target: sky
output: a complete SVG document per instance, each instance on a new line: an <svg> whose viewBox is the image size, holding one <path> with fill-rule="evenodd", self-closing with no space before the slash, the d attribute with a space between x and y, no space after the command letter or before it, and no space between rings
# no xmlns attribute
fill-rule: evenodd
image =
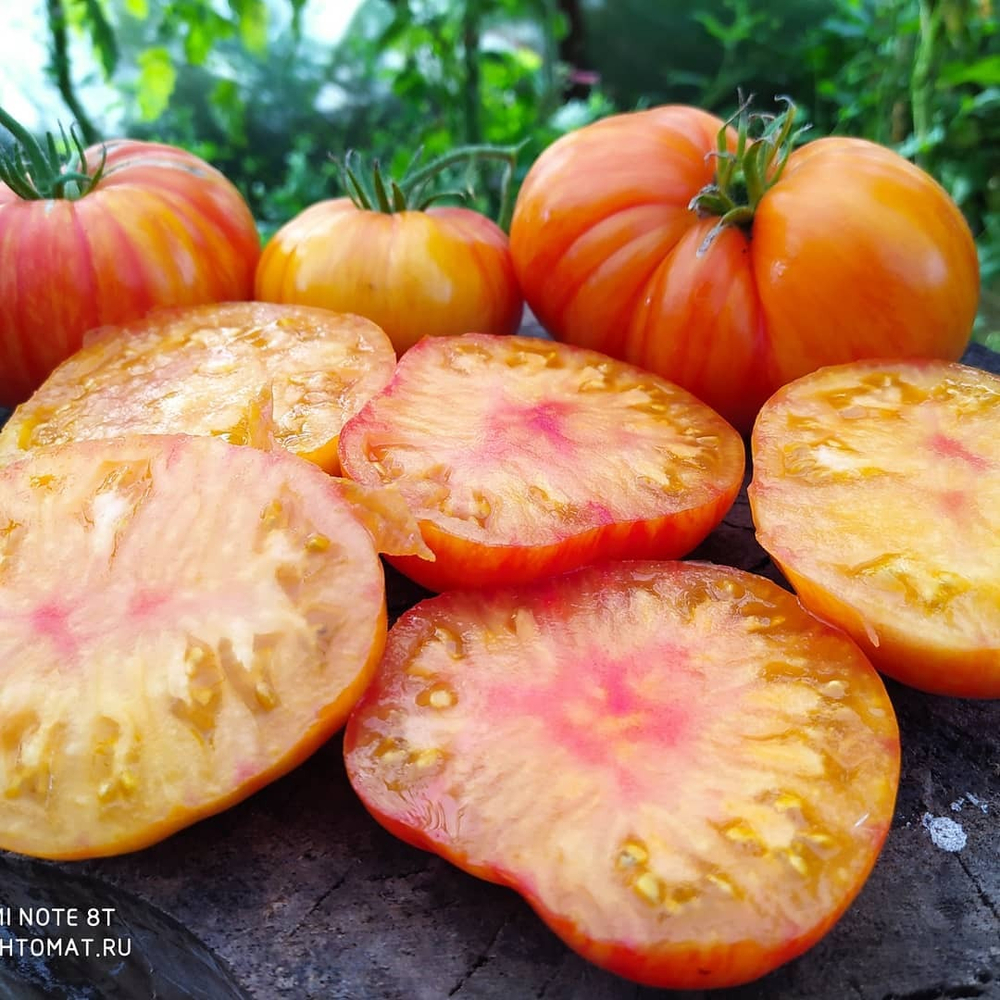
<svg viewBox="0 0 1000 1000"><path fill-rule="evenodd" d="M4 23L0 38L0 106L28 128L54 127L60 119L66 124L69 114L55 87L44 72L48 61L48 39L43 4L39 2L15 3L8 0L4 4ZM339 39L360 4L360 0L307 0L303 15L303 34L320 42L334 42ZM71 54L78 94L86 108L103 108L114 99L114 93L98 82L96 64L86 39L73 37ZM271 7L277 17L284 15L289 6L286 0L271 0ZM84 83L88 78L96 78L93 84Z"/></svg>

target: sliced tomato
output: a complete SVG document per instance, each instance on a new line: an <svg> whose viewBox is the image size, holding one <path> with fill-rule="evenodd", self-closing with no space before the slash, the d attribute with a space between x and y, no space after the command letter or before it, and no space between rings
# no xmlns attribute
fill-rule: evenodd
<svg viewBox="0 0 1000 1000"><path fill-rule="evenodd" d="M952 362L859 362L823 369L780 390L762 410L753 433L754 477L748 492L759 541L785 573L807 607L848 631L885 674L928 692L965 697L1000 698L1000 377Z"/></svg>
<svg viewBox="0 0 1000 1000"><path fill-rule="evenodd" d="M826 932L855 897L876 859L891 822L901 754L895 717L880 678L853 641L807 613L791 594L759 576L702 563L637 562L602 564L517 589L451 593L424 600L392 628L378 675L352 713L345 734L345 758L352 785L375 818L396 835L475 874L514 887L567 944L595 963L638 982L677 989L717 987L749 981L804 951Z"/></svg>
<svg viewBox="0 0 1000 1000"><path fill-rule="evenodd" d="M44 857L77 858L135 850L238 800L297 764L340 726L374 670L385 638L385 592L378 550L421 551L419 532L399 498L345 484L283 451L264 452L195 436L158 436L87 442L39 450L0 471L0 811L0 848Z"/></svg>
<svg viewBox="0 0 1000 1000"><path fill-rule="evenodd" d="M348 422L341 437L340 458L344 474L365 484L395 484L416 515L435 562L403 558L393 562L412 579L433 590L528 581L607 558L649 557L672 558L688 553L716 526L734 501L742 482L745 454L742 438L718 415L685 391L647 372L592 351L540 339L470 334L458 337L426 338L403 356L389 385Z"/></svg>
<svg viewBox="0 0 1000 1000"><path fill-rule="evenodd" d="M273 438L276 443L336 474L338 437L344 422L388 382L395 365L395 352L387 336L375 324L361 317L308 307L236 302L191 308L160 310L131 325L101 328L87 336L84 347L58 367L25 403L18 407L0 437L0 460L9 460L36 446L131 433L185 433L216 436L235 444L261 444Z"/></svg>

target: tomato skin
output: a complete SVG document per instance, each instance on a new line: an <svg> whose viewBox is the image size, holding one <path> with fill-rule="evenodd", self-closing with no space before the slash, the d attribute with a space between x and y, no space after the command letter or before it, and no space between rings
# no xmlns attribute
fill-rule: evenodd
<svg viewBox="0 0 1000 1000"><path fill-rule="evenodd" d="M103 147L108 152L103 176L89 193L77 199L22 200L0 183L0 403L10 406L24 400L57 364L79 348L85 332L97 326L133 321L159 306L181 306L250 298L260 242L253 217L239 192L222 174L192 154L169 145L117 139L86 150L88 170L97 170Z"/></svg>
<svg viewBox="0 0 1000 1000"><path fill-rule="evenodd" d="M455 589L484 588L504 584L532 582L537 579L561 574L604 559L677 558L691 551L729 511L739 491L739 479L722 485L712 501L696 509L652 519L608 524L544 545L525 546L514 543L472 547L467 540L446 531L429 519L418 519L423 539L436 556L433 562L419 556L406 555L386 557L393 566L425 588L439 593Z"/></svg>
<svg viewBox="0 0 1000 1000"><path fill-rule="evenodd" d="M265 248L256 272L255 295L259 300L317 306L341 312L353 312L372 320L386 331L400 355L422 337L478 332L512 335L520 324L523 302L511 259L506 234L489 219L471 210L455 207L439 207L388 214L358 208L346 197L313 204L278 230Z"/></svg>
<svg viewBox="0 0 1000 1000"><path fill-rule="evenodd" d="M781 178L760 200L749 236L740 230L725 231L697 256L714 218L700 218L689 201L713 179L718 119L692 107L666 106L613 116L558 139L532 166L520 191L511 225L511 251L527 304L556 338L587 346L649 369L687 388L746 433L762 403L782 385L823 365L881 356L933 357L956 361L968 343L979 296L978 264L972 235L957 206L930 176L888 149L861 139L824 138L793 151Z"/></svg>

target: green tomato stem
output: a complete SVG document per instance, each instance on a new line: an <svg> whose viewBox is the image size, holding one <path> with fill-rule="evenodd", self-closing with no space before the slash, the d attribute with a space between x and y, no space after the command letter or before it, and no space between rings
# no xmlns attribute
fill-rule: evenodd
<svg viewBox="0 0 1000 1000"><path fill-rule="evenodd" d="M0 154L0 179L22 200L73 199L84 196L94 188L103 175L106 162L106 148L102 152L101 162L93 173L87 172L85 151L76 126L70 126L69 133L60 125L61 150L57 141L51 132L46 132L44 146L22 125L0 107L0 125L15 139L12 151ZM77 162L77 169L70 169L74 158Z"/></svg>
<svg viewBox="0 0 1000 1000"><path fill-rule="evenodd" d="M719 222L712 227L697 252L699 256L705 254L720 232L727 226L735 226L750 234L757 207L770 188L778 182L796 142L809 125L793 128L797 108L789 97L780 96L776 99L787 105L783 113L776 115L749 112L752 98L744 99L741 93L738 109L724 124L717 134L717 148L710 154L716 158L715 179L691 199L689 208L704 217L718 216ZM737 131L735 150L729 150L728 130L734 123ZM765 123L758 137L751 136L751 128L759 123Z"/></svg>
<svg viewBox="0 0 1000 1000"><path fill-rule="evenodd" d="M417 169L423 148L418 149L401 179L384 178L378 161L373 164L370 172L362 169L359 154L353 150L349 151L340 165L343 185L346 193L359 209L391 214L406 211L422 211L443 197L466 199L467 192L452 190L425 193L432 182L447 168L461 164L469 164L482 160L498 160L504 163L500 187L501 199L497 222L504 231L508 231L513 210L512 183L518 156L525 143L510 146L480 144L457 147Z"/></svg>

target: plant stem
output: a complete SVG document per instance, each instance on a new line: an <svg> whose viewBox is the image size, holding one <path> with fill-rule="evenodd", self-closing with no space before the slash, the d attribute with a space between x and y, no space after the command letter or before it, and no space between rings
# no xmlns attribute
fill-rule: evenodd
<svg viewBox="0 0 1000 1000"><path fill-rule="evenodd" d="M940 8L930 0L919 0L919 36L910 83L910 97L914 135L917 140L916 161L922 167L927 167L928 155L925 145L931 130L933 98L932 87L932 74L941 22Z"/></svg>
<svg viewBox="0 0 1000 1000"><path fill-rule="evenodd" d="M466 143L477 144L482 140L480 113L480 67L479 58L480 36L480 19L479 0L465 0L462 22L465 83L463 98Z"/></svg>
<svg viewBox="0 0 1000 1000"><path fill-rule="evenodd" d="M64 0L46 0L46 10L51 43L50 50L50 71L54 76L57 87L67 107L73 116L86 143L91 144L96 143L99 137L98 131L79 100L72 81L65 10L63 4Z"/></svg>

